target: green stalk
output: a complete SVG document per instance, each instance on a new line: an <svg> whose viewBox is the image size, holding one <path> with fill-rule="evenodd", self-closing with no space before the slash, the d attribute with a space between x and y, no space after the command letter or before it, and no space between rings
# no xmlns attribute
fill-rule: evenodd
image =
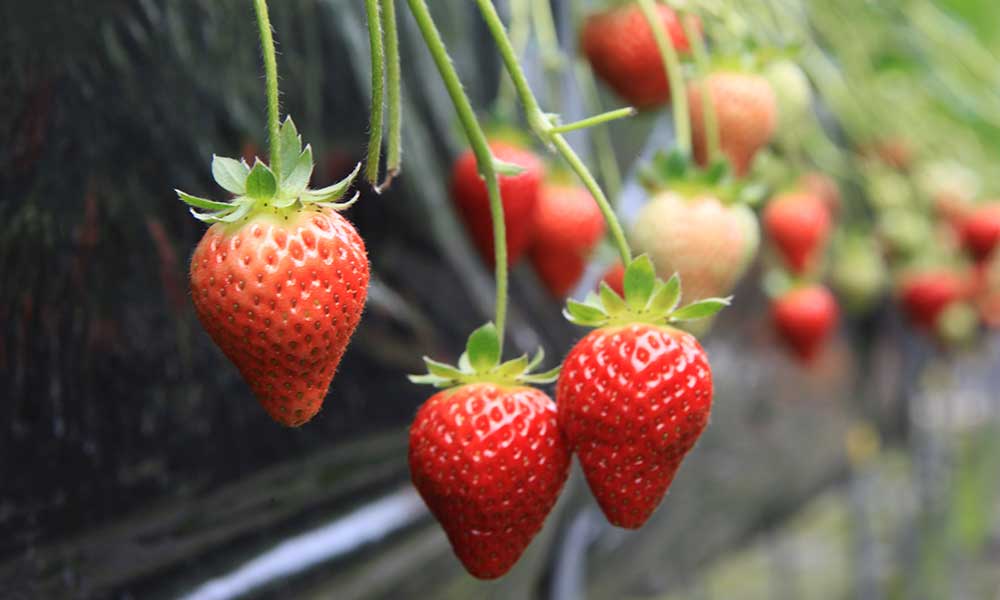
<svg viewBox="0 0 1000 600"><path fill-rule="evenodd" d="M373 186L377 187L379 171L383 130L385 72L383 40L379 4L379 0L365 0L365 4L370 44L371 62L371 81L372 95L370 133L366 166L366 179Z"/></svg>
<svg viewBox="0 0 1000 600"><path fill-rule="evenodd" d="M637 110L632 107L626 107L609 111L571 123L555 126L550 129L550 133L566 133L599 125L615 120L631 117L637 115Z"/></svg>
<svg viewBox="0 0 1000 600"><path fill-rule="evenodd" d="M622 177L610 135L606 128L597 128L590 132L592 148L596 159L603 185L607 188L609 196L617 201L622 189ZM602 109L596 83L589 67L582 60L576 62L576 73L588 112L597 112Z"/></svg>
<svg viewBox="0 0 1000 600"><path fill-rule="evenodd" d="M651 28L664 65L665 71L670 85L673 108L673 114L678 147L684 155L690 156L692 148L691 123L686 91L679 58L665 28L657 17L654 0L638 0L638 4Z"/></svg>
<svg viewBox="0 0 1000 600"><path fill-rule="evenodd" d="M528 123L534 133L545 143L554 147L577 175L596 201L603 214L624 263L628 264L631 260L631 252L620 223L604 193L583 162L561 134L553 132L553 126L548 116L542 111L536 98L519 63L504 26L491 0L476 0L478 5L497 46L503 61L525 110Z"/></svg>
<svg viewBox="0 0 1000 600"><path fill-rule="evenodd" d="M530 38L530 7L528 3L534 0L510 0L509 4L511 16L511 35L512 43L518 56L522 56ZM512 120L515 109L516 96L512 83L501 68L497 97L495 105L495 114L504 121Z"/></svg>
<svg viewBox="0 0 1000 600"><path fill-rule="evenodd" d="M502 348L507 308L507 254L504 212L494 160L485 134L481 128L438 30L430 14L425 0L408 0L408 4L455 107L476 158L478 168L486 183L490 204L495 248L496 314L495 322Z"/></svg>
<svg viewBox="0 0 1000 600"><path fill-rule="evenodd" d="M264 62L267 92L269 144L270 168L279 182L282 168L280 157L280 120L278 82L275 46L268 11L266 0L254 0L254 6L259 28L259 32Z"/></svg>
<svg viewBox="0 0 1000 600"><path fill-rule="evenodd" d="M680 19L686 35L692 47L699 82L704 126L706 137L706 144L708 164L713 164L720 156L721 141L717 115L710 87L708 83L710 68L708 55L703 36L687 17L685 14L681 14Z"/></svg>
<svg viewBox="0 0 1000 600"><path fill-rule="evenodd" d="M551 0L532 0L532 18L539 45L543 68L548 86L547 92L548 94L547 101L558 110L562 110L561 91L561 69L564 58L559 45L557 33L551 8Z"/></svg>
<svg viewBox="0 0 1000 600"><path fill-rule="evenodd" d="M387 56L386 67L386 78L388 90L388 139L387 172L386 180L381 184L380 188L386 188L401 169L402 151L402 117L401 94L401 74L398 31L395 4L395 0L382 0L382 26L385 37L385 51Z"/></svg>

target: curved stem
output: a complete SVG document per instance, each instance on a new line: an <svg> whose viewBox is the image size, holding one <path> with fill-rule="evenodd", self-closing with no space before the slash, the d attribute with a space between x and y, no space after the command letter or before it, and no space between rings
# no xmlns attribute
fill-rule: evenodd
<svg viewBox="0 0 1000 600"><path fill-rule="evenodd" d="M685 18L689 15L681 14L680 19L686 35L692 48L698 77L706 141L706 153L708 164L713 164L720 156L721 141L717 114L715 108L713 96L708 81L710 68L708 55L703 36L694 25L692 19Z"/></svg>
<svg viewBox="0 0 1000 600"><path fill-rule="evenodd" d="M387 172L386 179L379 187L384 190L401 169L402 153L402 118L401 95L401 76L398 31L395 4L395 0L382 0L382 26L385 37L385 51L387 56L386 67L386 77L388 92L388 138Z"/></svg>
<svg viewBox="0 0 1000 600"><path fill-rule="evenodd" d="M586 166L561 134L552 132L553 126L548 116L542 111L536 98L519 63L504 26L491 0L476 0L482 14L492 35L526 113L528 123L534 133L546 144L554 147L577 175L594 198L602 212L624 263L628 264L631 259L631 252L622 228L609 201Z"/></svg>
<svg viewBox="0 0 1000 600"><path fill-rule="evenodd" d="M564 57L559 45L557 32L551 8L550 0L532 0L532 15L541 55L541 59L547 82L547 101L558 110L562 110L561 87L562 80L561 73Z"/></svg>
<svg viewBox="0 0 1000 600"><path fill-rule="evenodd" d="M658 18L653 0L638 0L638 4L651 28L662 59L668 80L670 85L677 145L683 154L690 156L692 147L690 115L683 75L677 53L662 22Z"/></svg>
<svg viewBox="0 0 1000 600"><path fill-rule="evenodd" d="M371 113L370 132L366 165L366 179L373 186L377 186L378 180L383 132L385 64L382 31L379 4L379 0L365 0L366 13L370 45L371 61Z"/></svg>
<svg viewBox="0 0 1000 600"><path fill-rule="evenodd" d="M495 253L496 303L496 326L502 349L507 308L507 282L508 274L505 220L494 159L485 134L480 126L454 66L429 11L425 0L408 0L408 4L428 48L434 60L474 152L480 173L485 181L489 197L493 229Z"/></svg>
<svg viewBox="0 0 1000 600"><path fill-rule="evenodd" d="M529 2L534 0L510 0L509 4L511 16L511 34L512 44L518 57L522 56L528 43L530 36ZM498 117L505 121L513 118L515 110L516 94L511 81L506 75L505 70L501 69L498 93L495 105L495 111Z"/></svg>
<svg viewBox="0 0 1000 600"><path fill-rule="evenodd" d="M254 5L258 23L260 39L264 62L267 92L270 169L280 182L282 168L280 156L280 120L278 82L275 46L268 11L266 0L255 0Z"/></svg>
<svg viewBox="0 0 1000 600"><path fill-rule="evenodd" d="M606 128L597 128L590 132L592 148L595 155L603 184L608 191L608 195L617 201L622 189L622 177L610 135ZM576 66L576 74L588 112L601 112L601 104L595 80L589 66L578 60Z"/></svg>

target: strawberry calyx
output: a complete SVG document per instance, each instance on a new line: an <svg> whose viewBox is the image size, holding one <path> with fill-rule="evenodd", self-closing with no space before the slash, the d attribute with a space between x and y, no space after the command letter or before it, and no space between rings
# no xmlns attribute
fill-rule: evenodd
<svg viewBox="0 0 1000 600"><path fill-rule="evenodd" d="M656 277L652 261L644 254L632 260L626 268L623 279L624 295L620 295L611 288L606 281L602 281L598 294L591 292L583 303L569 299L563 313L566 319L577 325L594 328L623 326L635 323L646 323L659 326L680 322L700 320L714 315L731 303L731 298L706 298L679 308L682 289L680 277L676 273L666 282Z"/></svg>
<svg viewBox="0 0 1000 600"><path fill-rule="evenodd" d="M768 192L768 186L762 183L738 181L734 178L728 161L724 159L716 161L704 168L700 167L688 156L677 150L668 153L661 151L657 152L646 166L640 169L638 174L640 182L651 194L663 191L671 191L689 199L701 197L714 197L725 205L742 204L754 205L761 202Z"/></svg>
<svg viewBox="0 0 1000 600"><path fill-rule="evenodd" d="M180 200L188 204L193 217L207 223L235 223L265 212L281 215L311 206L344 211L358 199L357 193L349 201L339 202L353 182L360 169L360 162L351 174L335 184L319 189L309 189L308 185L314 169L313 152L310 144L302 148L302 140L292 120L289 116L281 127L278 151L281 155L281 164L288 166L286 173L276 173L257 157L252 167L244 160L213 155L212 171L215 181L227 191L235 195L233 199L223 202L198 197L175 189Z"/></svg>
<svg viewBox="0 0 1000 600"><path fill-rule="evenodd" d="M437 361L425 356L424 361L428 370L427 374L409 376L410 381L417 384L431 385L438 388L449 388L478 383L489 383L506 387L523 385L552 383L558 378L560 367L541 373L531 373L544 359L544 352L541 347L531 359L525 354L517 358L504 362L500 361L502 350L496 326L491 322L472 332L468 339L466 349L460 357L457 366Z"/></svg>

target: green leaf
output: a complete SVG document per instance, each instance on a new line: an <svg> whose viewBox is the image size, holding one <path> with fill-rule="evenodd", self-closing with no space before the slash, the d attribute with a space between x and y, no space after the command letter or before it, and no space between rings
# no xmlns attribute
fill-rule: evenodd
<svg viewBox="0 0 1000 600"><path fill-rule="evenodd" d="M463 352L459 358L458 363L458 368L464 373L472 373L473 371L467 352Z"/></svg>
<svg viewBox="0 0 1000 600"><path fill-rule="evenodd" d="M232 209L233 205L230 203L215 201L194 196L175 189L180 200L191 206L207 210L217 210L222 211Z"/></svg>
<svg viewBox="0 0 1000 600"><path fill-rule="evenodd" d="M423 358L430 374L449 379L456 379L462 376L463 374L460 370L451 365L433 360L428 357Z"/></svg>
<svg viewBox="0 0 1000 600"><path fill-rule="evenodd" d="M253 207L253 203L248 201L240 202L235 209L227 214L218 217L217 220L223 222L232 223L244 218L250 212Z"/></svg>
<svg viewBox="0 0 1000 600"><path fill-rule="evenodd" d="M485 372L497 365L500 357L500 342L495 325L491 322L474 331L468 339L466 351L473 369L478 372Z"/></svg>
<svg viewBox="0 0 1000 600"><path fill-rule="evenodd" d="M514 377L525 372L529 363L528 355L524 354L513 360L502 363L496 370L496 374L502 377Z"/></svg>
<svg viewBox="0 0 1000 600"><path fill-rule="evenodd" d="M674 274L664 285L660 286L651 299L647 307L649 312L655 314L666 314L675 310L681 298L681 281L677 274Z"/></svg>
<svg viewBox="0 0 1000 600"><path fill-rule="evenodd" d="M669 180L679 179L684 176L687 172L689 161L687 157L678 150L674 150L666 157L665 166L665 172Z"/></svg>
<svg viewBox="0 0 1000 600"><path fill-rule="evenodd" d="M712 163L706 171L704 176L706 181L711 185L717 185L726 179L729 173L729 164L727 159L721 159Z"/></svg>
<svg viewBox="0 0 1000 600"><path fill-rule="evenodd" d="M670 315L670 321L691 321L706 318L714 315L726 307L730 305L731 298L710 298L695 302L676 311Z"/></svg>
<svg viewBox="0 0 1000 600"><path fill-rule="evenodd" d="M313 155L311 146L307 145L304 151L298 156L296 161L288 174L284 178L281 186L282 194L296 198L305 190L309 183L314 168Z"/></svg>
<svg viewBox="0 0 1000 600"><path fill-rule="evenodd" d="M246 195L257 200L268 200L274 197L277 190L277 183L274 175L268 167L258 160L251 170L247 178L246 185Z"/></svg>
<svg viewBox="0 0 1000 600"><path fill-rule="evenodd" d="M531 371L541 364L544 359L545 355L544 349L541 347L539 347L536 353L532 358L526 368L527 371Z"/></svg>
<svg viewBox="0 0 1000 600"><path fill-rule="evenodd" d="M359 162L351 173L342 180L330 186L316 190L306 190L303 194L303 200L320 203L336 201L343 196L346 191L351 185L359 172L362 164Z"/></svg>
<svg viewBox="0 0 1000 600"><path fill-rule="evenodd" d="M656 277L653 265L647 254L643 254L630 262L624 274L623 283L626 304L634 311L639 311L645 308L648 303L656 282Z"/></svg>
<svg viewBox="0 0 1000 600"><path fill-rule="evenodd" d="M291 117L289 115L284 122L281 128L279 139L280 146L279 153L283 172L281 177L282 181L287 180L290 176L302 151L301 142L301 138Z"/></svg>
<svg viewBox="0 0 1000 600"><path fill-rule="evenodd" d="M246 193L246 180L250 170L245 164L238 160L221 156L213 155L212 168L212 173L215 180L221 187L236 195L242 195Z"/></svg>
<svg viewBox="0 0 1000 600"><path fill-rule="evenodd" d="M611 317L618 315L628 310L626 303L605 281L602 281L599 292L602 305L606 314Z"/></svg>
<svg viewBox="0 0 1000 600"><path fill-rule="evenodd" d="M553 369L542 373L526 375L519 378L521 382L525 383L544 384L551 383L557 380L561 371L561 366L558 366Z"/></svg>
<svg viewBox="0 0 1000 600"><path fill-rule="evenodd" d="M452 381L432 374L424 374L422 375L408 375L408 378L412 383L424 385L432 385L436 387L449 387L452 383Z"/></svg>
<svg viewBox="0 0 1000 600"><path fill-rule="evenodd" d="M567 303L566 311L570 316L569 320L576 323L583 324L590 324L605 320L607 316L604 311L591 305L582 303L569 299Z"/></svg>

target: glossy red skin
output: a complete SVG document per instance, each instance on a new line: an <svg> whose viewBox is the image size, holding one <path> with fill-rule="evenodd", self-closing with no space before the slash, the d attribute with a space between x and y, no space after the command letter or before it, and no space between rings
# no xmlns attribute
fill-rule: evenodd
<svg viewBox="0 0 1000 600"><path fill-rule="evenodd" d="M634 3L589 16L584 23L581 35L581 48L597 76L611 87L615 92L633 106L640 109L656 107L664 104L670 99L670 88L662 60L652 31L638 5ZM682 53L690 52L690 45L677 14L667 6L658 3L656 10L675 48ZM700 20L696 23L700 30Z"/></svg>
<svg viewBox="0 0 1000 600"><path fill-rule="evenodd" d="M472 575L482 579L498 578L509 571L538 532L555 503L568 475L571 455L557 424L555 403L540 390L526 387L502 387L491 384L470 384L437 393L421 406L410 429L409 462L413 484L445 531L457 556Z"/></svg>
<svg viewBox="0 0 1000 600"><path fill-rule="evenodd" d="M293 427L307 423L320 409L341 358L360 320L367 295L369 266L363 240L351 224L334 210L302 211L286 221L268 217L253 219L241 227L214 224L200 241L191 260L190 287L195 308L202 325L226 356L235 364L268 414L282 425Z"/></svg>
<svg viewBox="0 0 1000 600"><path fill-rule="evenodd" d="M568 185L545 185L534 210L534 239L530 251L530 257L536 271L551 294L557 298L565 298L583 275L589 255L604 235L606 228L603 216L595 201L585 187Z"/></svg>
<svg viewBox="0 0 1000 600"><path fill-rule="evenodd" d="M778 251L786 267L795 274L802 274L814 267L826 245L832 225L829 210L822 199L812 194L796 192L780 196L769 202L765 209L763 218L765 231Z"/></svg>
<svg viewBox="0 0 1000 600"><path fill-rule="evenodd" d="M623 283L625 270L623 264L619 261L612 266L605 274L602 279L605 282L620 296L624 297L624 285Z"/></svg>
<svg viewBox="0 0 1000 600"><path fill-rule="evenodd" d="M537 201L544 172L544 165L534 153L500 141L492 141L490 146L496 159L523 167L524 171L515 176L499 176L499 185L505 216L508 265L514 264L527 251L532 238L533 224L533 212ZM479 175L474 154L470 149L460 155L453 167L451 183L452 196L461 217L468 229L473 242L486 263L492 267L495 263L492 222L488 193L485 183Z"/></svg>
<svg viewBox="0 0 1000 600"><path fill-rule="evenodd" d="M1000 204L991 204L975 210L963 223L961 228L962 240L969 253L978 261L982 262L989 258L1000 241Z"/></svg>
<svg viewBox="0 0 1000 600"><path fill-rule="evenodd" d="M833 295L828 289L820 284L793 290L772 303L772 316L778 332L782 339L798 358L807 363L814 360L836 326L839 319L839 308Z"/></svg>
<svg viewBox="0 0 1000 600"><path fill-rule="evenodd" d="M750 171L757 152L769 143L777 127L777 98L768 80L763 76L739 72L720 71L709 75L707 80L718 123L721 153L728 159L736 175L742 177ZM693 81L688 87L688 100L691 118L693 153L699 165L706 166L708 161L708 140L703 114L703 104L700 81Z"/></svg>
<svg viewBox="0 0 1000 600"><path fill-rule="evenodd" d="M965 297L969 289L969 282L957 273L944 269L926 271L909 275L903 280L900 290L900 299L907 316L916 327L927 330L934 329L941 314L950 304Z"/></svg>
<svg viewBox="0 0 1000 600"><path fill-rule="evenodd" d="M572 449L578 456L591 490L609 521L616 526L632 529L640 528L655 511L669 487L685 455L693 448L709 420L712 396L712 374L705 352L693 336L675 329L644 324L634 324L623 327L596 329L579 341L566 358L556 389L560 426Z"/></svg>

